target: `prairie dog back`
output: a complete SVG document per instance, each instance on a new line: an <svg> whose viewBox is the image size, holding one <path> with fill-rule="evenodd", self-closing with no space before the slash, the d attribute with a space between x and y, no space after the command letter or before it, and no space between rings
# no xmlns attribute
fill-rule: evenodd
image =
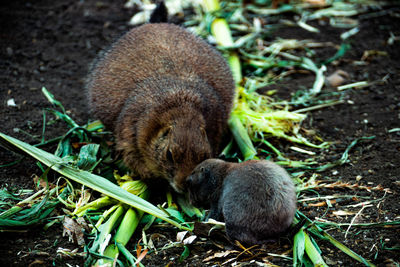
<svg viewBox="0 0 400 267"><path fill-rule="evenodd" d="M159 97L160 92L158 88L140 88L148 92L138 92L134 89L136 85L149 79L160 78L178 78L189 82L201 80L210 85L222 104L220 113L225 121L228 117L231 109L234 92L233 87L233 80L228 66L221 56L211 47L202 40L178 26L165 23L147 24L133 29L119 39L97 64L88 81L88 90L91 109L102 121L108 127L113 128L126 100L131 96L138 93L147 94L154 98ZM199 92L206 96L207 92Z"/></svg>

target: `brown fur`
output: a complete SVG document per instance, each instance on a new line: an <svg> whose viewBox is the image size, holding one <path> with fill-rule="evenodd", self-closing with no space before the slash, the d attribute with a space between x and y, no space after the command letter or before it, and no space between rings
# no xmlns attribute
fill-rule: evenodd
<svg viewBox="0 0 400 267"><path fill-rule="evenodd" d="M186 181L190 200L194 205L206 207L210 207L208 218L219 220L225 220L227 236L232 240L236 240L249 245L265 243L276 238L286 230L292 222L296 209L296 196L294 184L285 170L279 166L266 160L254 161L248 161L240 163L230 163L217 159L208 159L197 166Z"/></svg>
<svg viewBox="0 0 400 267"><path fill-rule="evenodd" d="M117 149L122 151L124 160L127 166L143 178L161 177L167 179L178 192L183 190L183 181L198 163L216 154L231 110L234 93L234 82L228 66L220 54L202 40L180 27L170 24L162 23L158 24L147 24L133 29L119 39L96 65L90 76L87 84L90 104L92 111L109 129L113 129L116 137Z"/></svg>

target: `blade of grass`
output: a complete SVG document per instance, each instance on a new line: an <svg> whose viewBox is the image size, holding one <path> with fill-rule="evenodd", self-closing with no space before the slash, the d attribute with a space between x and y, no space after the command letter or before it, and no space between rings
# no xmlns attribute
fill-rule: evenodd
<svg viewBox="0 0 400 267"><path fill-rule="evenodd" d="M349 154L348 156L348 154L351 149L360 141L365 140L370 140L375 138L375 136L372 136L368 137L364 137L358 138L352 141L351 143L346 149L342 155L342 157L338 160L334 162L326 164L317 168L316 170L317 172L321 172L326 170L335 166L341 165L347 162Z"/></svg>
<svg viewBox="0 0 400 267"><path fill-rule="evenodd" d="M326 232L324 231L323 230L322 234L324 237L324 239L328 241L336 247L354 259L366 265L367 266L373 267L376 266L369 261L365 259L358 254L353 251L338 241Z"/></svg>
<svg viewBox="0 0 400 267"><path fill-rule="evenodd" d="M320 227L318 226L319 222L314 222L297 209L296 215L301 217L308 221L309 226L308 231L312 234L324 240L328 241L333 245L354 259L366 265L367 266L374 267L376 266L369 261L365 259L335 239L324 230ZM298 222L298 218L295 218L294 223Z"/></svg>
<svg viewBox="0 0 400 267"><path fill-rule="evenodd" d="M320 253L314 244L308 234L304 232L304 238L305 242L304 243L305 247L305 251L315 266L322 266L326 267L328 266L324 261Z"/></svg>
<svg viewBox="0 0 400 267"><path fill-rule="evenodd" d="M53 94L48 91L45 87L42 87L42 92L49 102L55 106L60 107L64 114L66 113L64 108L60 101L56 100Z"/></svg>
<svg viewBox="0 0 400 267"><path fill-rule="evenodd" d="M130 266L134 266L137 261L137 258L132 255L129 251L130 250L127 250L125 246L119 243L116 243L118 249L125 257L128 261L130 265ZM138 264L140 267L144 267L144 265L143 264L139 262Z"/></svg>

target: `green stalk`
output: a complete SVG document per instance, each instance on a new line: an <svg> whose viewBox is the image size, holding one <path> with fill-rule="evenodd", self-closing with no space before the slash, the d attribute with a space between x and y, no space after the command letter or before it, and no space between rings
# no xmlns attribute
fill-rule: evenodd
<svg viewBox="0 0 400 267"><path fill-rule="evenodd" d="M226 47L230 47L234 46L233 40L229 26L226 20L222 18L215 18L211 25L211 32L216 40L218 46ZM241 82L242 78L241 65L240 60L238 54L234 51L230 51L227 60L232 72L232 74L236 83L237 84Z"/></svg>
<svg viewBox="0 0 400 267"><path fill-rule="evenodd" d="M122 205L118 205L118 207L113 213L107 221L107 222L101 225L98 229L100 233L97 237L91 248L92 251L97 251L100 247L100 254L103 254L101 250L102 250L102 246L104 246L104 244L103 244L107 237L115 227L117 222L119 218L123 215L124 209Z"/></svg>
<svg viewBox="0 0 400 267"><path fill-rule="evenodd" d="M208 12L214 12L220 10L220 8L219 1L217 0L204 0L203 3L204 9Z"/></svg>
<svg viewBox="0 0 400 267"><path fill-rule="evenodd" d="M119 254L119 244L125 247L128 242L132 236L136 229L143 215L143 211L140 210L136 211L132 208L129 208L125 214L122 220L114 237L114 244L110 244L104 251L104 255L115 259ZM139 194L140 197L146 199L149 197L149 191L145 190ZM101 265L107 262L111 263L111 261L104 259ZM147 186L143 186L146 188L147 190ZM138 181L133 181L136 182Z"/></svg>
<svg viewBox="0 0 400 267"><path fill-rule="evenodd" d="M214 37L216 41L218 46L227 47L233 47L234 43L231 32L229 26L227 22L224 18L215 18L211 24L211 33ZM234 79L237 84L241 82L242 78L242 74L240 60L238 54L234 51L230 51L227 59L231 69ZM220 10L220 6L218 0L204 0L203 3L204 10L209 13L214 13Z"/></svg>
<svg viewBox="0 0 400 267"><path fill-rule="evenodd" d="M139 223L140 219L143 214L143 212L135 212L133 208L129 208L124 217L124 218L121 223L114 238L115 241L120 243L124 245L125 246L134 232L136 228Z"/></svg>
<svg viewBox="0 0 400 267"><path fill-rule="evenodd" d="M222 18L215 18L211 25L211 32L216 40L218 46L227 47L232 47L234 44L230 29L228 24L226 20ZM230 51L227 57L228 64L229 64L236 84L240 83L242 79L242 75L240 59L238 55L235 51Z"/></svg>
<svg viewBox="0 0 400 267"><path fill-rule="evenodd" d="M99 198L85 205L75 209L76 210L72 213L75 215L79 217L83 216L88 210L97 210L110 205L116 204L117 202L116 200L106 196L103 197Z"/></svg>
<svg viewBox="0 0 400 267"><path fill-rule="evenodd" d="M117 246L117 242L125 246L128 242L136 229L136 228L139 223L141 216L144 212L135 212L133 208L129 208L125 214L117 231L114 237L115 243L108 245L104 252L104 256L107 256L114 259L119 256L119 250ZM110 260L104 259L98 261L98 265L102 265L108 262L111 263L113 262Z"/></svg>
<svg viewBox="0 0 400 267"><path fill-rule="evenodd" d="M239 118L239 117L232 113L230 118L228 122L229 126L230 129L235 139L244 158L244 160L254 159L258 158L256 156L257 152L253 145L251 140L248 134L247 130L242 124Z"/></svg>
<svg viewBox="0 0 400 267"><path fill-rule="evenodd" d="M113 213L119 206L118 203L107 210L105 210L96 223L94 228L92 229L92 233L95 233L100 226L102 225L103 221L109 217L109 215Z"/></svg>
<svg viewBox="0 0 400 267"><path fill-rule="evenodd" d="M232 73L233 76L236 83L237 84L241 82L242 80L241 65L239 57L236 52L232 52L229 56L228 59L228 63L230 66Z"/></svg>
<svg viewBox="0 0 400 267"><path fill-rule="evenodd" d="M247 131L241 123L239 119L232 113L229 122L229 126L234 137L236 142L237 142L245 160L255 158L257 153L251 141ZM218 46L229 47L233 47L234 43L231 32L228 25L227 21L223 18L215 18L211 25L211 32L216 40ZM227 60L230 66L236 85L236 99L238 96L239 88L239 84L242 80L242 73L240 59L238 55L235 51L230 51ZM209 13L215 13L220 10L219 0L204 0L203 2L204 10Z"/></svg>
<svg viewBox="0 0 400 267"><path fill-rule="evenodd" d="M64 108L60 101L56 100L53 94L48 91L45 87L42 87L42 92L49 102L55 106L58 106L62 110L64 114L66 113Z"/></svg>
<svg viewBox="0 0 400 267"><path fill-rule="evenodd" d="M190 229L167 217L164 212L159 209L147 201L137 196L130 193L102 177L85 171L74 168L62 162L62 158L56 156L52 154L37 148L19 140L1 133L0 134L0 142L6 143L10 143L54 170L67 177L94 190L104 194L143 211L159 218L181 229L190 231Z"/></svg>
<svg viewBox="0 0 400 267"><path fill-rule="evenodd" d="M211 25L211 32L214 37L216 41L218 46L230 47L234 45L233 39L231 35L231 30L230 32L229 26L227 22L224 18L215 18Z"/></svg>

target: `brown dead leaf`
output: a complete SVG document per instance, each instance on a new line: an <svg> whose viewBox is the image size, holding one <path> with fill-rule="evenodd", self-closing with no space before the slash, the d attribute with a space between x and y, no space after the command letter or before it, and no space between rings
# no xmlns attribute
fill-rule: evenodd
<svg viewBox="0 0 400 267"><path fill-rule="evenodd" d="M304 3L306 3L310 4L314 6L322 7L327 5L325 0L303 0Z"/></svg>
<svg viewBox="0 0 400 267"><path fill-rule="evenodd" d="M396 184L394 185L400 186L400 181L396 181L392 183Z"/></svg>
<svg viewBox="0 0 400 267"><path fill-rule="evenodd" d="M387 193L393 193L390 188L385 188L380 185L374 186L376 187L370 186L359 185L358 183L352 184L339 181L331 183L323 183L323 181L314 181L313 189L323 188L327 188L331 189L338 188L342 188L364 190L369 191L367 192L374 191L383 191Z"/></svg>
<svg viewBox="0 0 400 267"><path fill-rule="evenodd" d="M308 204L308 206L314 207L318 207L327 206L327 201L323 201L321 202ZM330 200L331 205L332 204L335 204L336 202L336 200Z"/></svg>
<svg viewBox="0 0 400 267"><path fill-rule="evenodd" d="M239 251L233 250L226 250L228 251L221 252L217 252L213 254L214 255L208 257L203 260L203 262L207 262L215 259L227 258L226 257L232 254L239 254Z"/></svg>
<svg viewBox="0 0 400 267"><path fill-rule="evenodd" d="M386 51L372 50L368 50L364 51L362 58L361 56L361 61L371 61L374 57L378 56L388 56L388 53Z"/></svg>
<svg viewBox="0 0 400 267"><path fill-rule="evenodd" d="M135 263L133 264L136 265L138 267L140 262L142 262L140 261L144 259L143 258L147 255L148 249L146 249L142 250L142 246L140 245L140 241L142 240L139 240L137 244L136 252L137 256L137 259Z"/></svg>
<svg viewBox="0 0 400 267"><path fill-rule="evenodd" d="M69 241L71 241L81 246L85 245L84 235L83 234L83 230L89 231L89 229L86 222L83 217L81 217L75 220L66 216L64 217L63 226L64 230L63 231L63 236L67 236L69 237Z"/></svg>
<svg viewBox="0 0 400 267"><path fill-rule="evenodd" d="M146 255L148 251L148 249L146 249L142 251L138 257L135 263L133 263L137 266L139 266L139 264L143 259Z"/></svg>
<svg viewBox="0 0 400 267"><path fill-rule="evenodd" d="M48 185L50 189L55 187L55 185L51 183L48 183L46 181L45 179L42 179L38 176L34 174L35 175L32 175L34 183L35 186L37 190L42 189L40 188L45 188L47 187L47 183Z"/></svg>
<svg viewBox="0 0 400 267"><path fill-rule="evenodd" d="M42 260L37 259L35 260L31 263L27 266L29 267L34 266L43 266L45 262Z"/></svg>
<svg viewBox="0 0 400 267"><path fill-rule="evenodd" d="M73 141L72 146L74 149L79 149L83 146L89 144L88 142L74 142Z"/></svg>

